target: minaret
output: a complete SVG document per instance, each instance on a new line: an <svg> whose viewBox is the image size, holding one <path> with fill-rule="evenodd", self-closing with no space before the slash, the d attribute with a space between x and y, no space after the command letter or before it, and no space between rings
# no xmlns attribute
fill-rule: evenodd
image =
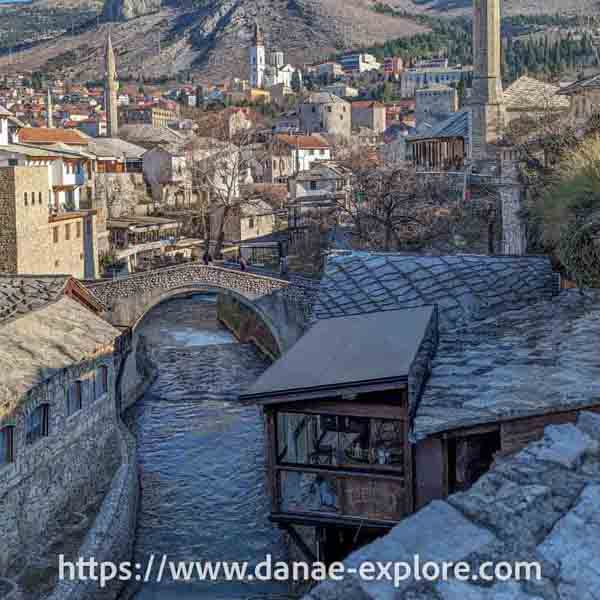
<svg viewBox="0 0 600 600"><path fill-rule="evenodd" d="M47 128L54 128L53 117L53 111L52 94L51 87L48 85L47 96L46 110L47 114Z"/></svg>
<svg viewBox="0 0 600 600"><path fill-rule="evenodd" d="M105 107L107 118L107 137L116 137L118 133L118 119L117 96L118 86L115 57L111 37L109 29L106 43L105 60L106 73L105 80Z"/></svg>
<svg viewBox="0 0 600 600"><path fill-rule="evenodd" d="M255 26L253 44L250 50L250 85L254 88L262 88L264 84L264 77L266 66L266 57L263 34L258 23L256 23Z"/></svg>
<svg viewBox="0 0 600 600"><path fill-rule="evenodd" d="M474 160L483 160L491 158L489 144L495 143L500 135L504 124L504 105L501 72L501 15L500 6L501 0L473 0L473 35L474 65L472 97L471 103L472 111L472 152Z"/></svg>

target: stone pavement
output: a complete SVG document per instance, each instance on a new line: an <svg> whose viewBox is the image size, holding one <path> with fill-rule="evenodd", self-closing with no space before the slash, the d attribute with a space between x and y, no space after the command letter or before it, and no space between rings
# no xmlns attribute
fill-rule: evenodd
<svg viewBox="0 0 600 600"><path fill-rule="evenodd" d="M447 501L435 501L398 525L386 536L350 555L345 562L347 566L356 566L365 561L408 561L411 565L417 553L423 561L466 561L476 570L484 561L539 561L543 578L529 581L463 582L456 580L432 583L409 579L396 588L388 581L361 581L349 575L343 583L328 582L316 587L304 600L600 600L600 415L582 412L577 423L547 427L544 439L531 444L518 454L497 460L493 468L468 491L450 496Z"/></svg>

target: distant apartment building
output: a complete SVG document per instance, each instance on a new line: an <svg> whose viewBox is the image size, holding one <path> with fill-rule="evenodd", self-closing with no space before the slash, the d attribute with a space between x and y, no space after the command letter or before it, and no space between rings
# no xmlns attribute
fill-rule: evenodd
<svg viewBox="0 0 600 600"><path fill-rule="evenodd" d="M383 133L386 128L386 108L384 104L374 101L356 101L351 103L352 127L353 131L362 128L367 128L378 134Z"/></svg>
<svg viewBox="0 0 600 600"><path fill-rule="evenodd" d="M381 65L373 55L367 54L353 53L341 57L339 61L345 73L362 73L368 71L376 70L380 69Z"/></svg>
<svg viewBox="0 0 600 600"><path fill-rule="evenodd" d="M177 120L178 115L176 110L156 105L150 106L123 106L119 107L119 121L124 124L142 124L151 125L156 128L163 127L167 127L170 122Z"/></svg>
<svg viewBox="0 0 600 600"><path fill-rule="evenodd" d="M329 134L349 138L351 134L351 107L350 103L332 94L319 92L310 95L299 107L300 130L305 133L310 134L316 133Z"/></svg>
<svg viewBox="0 0 600 600"><path fill-rule="evenodd" d="M0 167L0 271L21 274L69 274L79 278L96 278L98 270L94 211L77 211L52 214L49 210L49 200L51 193L49 166L34 166L18 165Z"/></svg>
<svg viewBox="0 0 600 600"><path fill-rule="evenodd" d="M417 89L439 84L450 86L457 86L462 80L466 87L471 87L473 72L473 67L450 67L446 68L436 67L428 67L426 68L413 68L404 70L401 76L401 96L404 98L414 97Z"/></svg>
<svg viewBox="0 0 600 600"><path fill-rule="evenodd" d="M315 73L319 78L324 79L334 80L344 75L344 70L341 64L337 62L325 62L315 66Z"/></svg>
<svg viewBox="0 0 600 600"><path fill-rule="evenodd" d="M449 65L449 60L445 57L434 57L429 59L417 61L413 66L417 69L425 69L436 68L447 69Z"/></svg>
<svg viewBox="0 0 600 600"><path fill-rule="evenodd" d="M337 82L330 85L321 88L322 92L333 94L341 98L350 98L357 97L359 93L358 89L350 86L343 82Z"/></svg>

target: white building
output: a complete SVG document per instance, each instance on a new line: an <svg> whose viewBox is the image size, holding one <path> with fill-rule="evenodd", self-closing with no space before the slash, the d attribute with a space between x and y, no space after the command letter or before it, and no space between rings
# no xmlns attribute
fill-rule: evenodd
<svg viewBox="0 0 600 600"><path fill-rule="evenodd" d="M8 126L8 118L12 114L0 105L0 145L8 145L9 141Z"/></svg>

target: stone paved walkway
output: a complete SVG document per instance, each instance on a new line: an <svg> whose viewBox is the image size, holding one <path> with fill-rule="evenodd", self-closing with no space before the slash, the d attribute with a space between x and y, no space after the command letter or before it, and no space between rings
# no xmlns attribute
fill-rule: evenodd
<svg viewBox="0 0 600 600"><path fill-rule="evenodd" d="M502 459L468 491L451 496L446 502L435 501L397 526L386 536L352 554L345 562L347 566L356 566L365 561L407 561L412 564L416 553L424 561L467 561L475 569L485 561L540 561L542 580L521 582L463 582L455 580L433 583L411 580L402 582L397 589L388 581L360 581L355 577L349 577L342 583L327 582L313 590L304 600L600 600L600 415L582 412L576 425L548 426L544 440L532 444L518 454Z"/></svg>

